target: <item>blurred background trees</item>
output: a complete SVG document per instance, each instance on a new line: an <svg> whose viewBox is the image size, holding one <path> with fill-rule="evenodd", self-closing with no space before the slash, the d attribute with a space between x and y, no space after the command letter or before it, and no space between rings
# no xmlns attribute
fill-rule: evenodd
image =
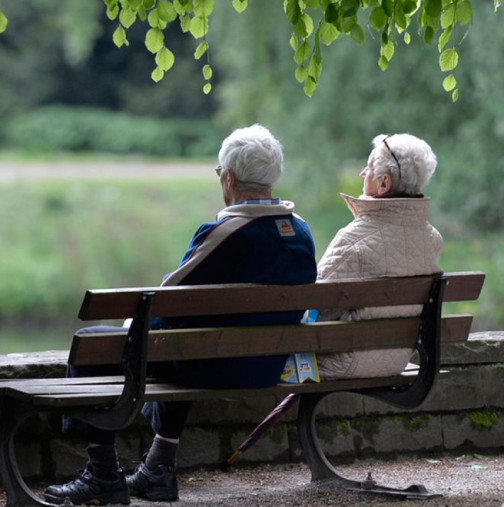
<svg viewBox="0 0 504 507"><path fill-rule="evenodd" d="M115 25L105 18L102 0L2 0L0 8L9 18L9 27L0 37L0 151L41 157L45 153L108 153L176 158L207 158L214 163L222 138L235 128L255 122L266 124L284 143L287 168L280 195L295 200L300 213L311 222L318 244L318 256L337 229L350 219L338 200L338 191L359 192L358 172L366 160L372 138L379 133L409 132L425 139L438 155L439 167L427 191L432 198L432 220L446 238L444 269L485 269L491 276L485 288L493 294L487 303L483 302L481 326L488 328L504 325L500 307L504 304L502 247L504 184L504 101L500 100L504 86L504 35L501 13L494 14L492 2L473 2L471 33L457 47L461 57L457 72L459 99L454 103L440 85L443 77L437 61L436 49L415 42L397 51L385 73L377 65L380 48L380 38L369 31L364 47L347 38L322 51L324 68L318 89L310 100L294 77L296 66L288 42L291 35L280 0L251 0L245 14L236 13L229 2L216 2L209 39L213 89L209 95L202 94L202 62L192 59L197 43L174 26L169 32L169 43L176 55L175 65L161 82L155 83L149 78L155 64L144 45L145 27L134 23L128 30L129 47L116 48L111 40ZM157 277L173 267L190 237L190 226L173 256L155 263L156 253L121 261L124 271L111 268L108 275L88 275L82 286L143 283L146 273L133 267L142 261L150 264ZM66 216L75 203L52 189L43 195L44 213ZM113 258L121 257L120 238L135 241L127 229L100 238L115 242ZM72 259L86 254L67 245L79 243L67 221L64 237ZM42 283L50 284L59 270L46 268L36 274ZM5 222L0 234L4 246L11 241L28 241L28 235L9 240ZM174 194L159 188L144 191L173 201ZM66 301L76 288L61 285L61 299ZM193 225L210 216L198 207ZM47 306L42 313L55 315L59 308L57 303ZM155 220L153 211L141 223L142 230ZM154 251L162 252L169 247L157 238ZM7 289L0 291L0 324L2 317L2 297L9 298ZM214 213L219 205L218 195L208 204ZM106 201L112 194L102 191L93 196ZM134 220L134 205L130 216L118 215L129 224ZM11 271L3 273L3 280L19 277ZM30 264L37 273L37 258ZM30 263L24 260L17 273ZM72 262L59 259L59 266ZM102 257L95 264L108 262ZM185 194L189 200L193 187ZM55 231L62 223L54 222Z"/></svg>

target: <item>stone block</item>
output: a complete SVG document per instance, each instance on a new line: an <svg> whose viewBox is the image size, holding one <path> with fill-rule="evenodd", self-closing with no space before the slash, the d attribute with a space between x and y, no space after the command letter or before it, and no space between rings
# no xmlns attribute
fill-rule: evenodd
<svg viewBox="0 0 504 507"><path fill-rule="evenodd" d="M218 431L212 429L189 427L185 429L183 437L180 442L180 448L178 454L178 467L182 468L187 467L192 467L204 465L213 465L218 464L221 458L220 455L221 444Z"/></svg>
<svg viewBox="0 0 504 507"><path fill-rule="evenodd" d="M351 421L353 439L356 452L364 454L369 453L403 453L434 450L442 448L443 437L441 420L439 416L423 414L404 414L388 416L368 417Z"/></svg>
<svg viewBox="0 0 504 507"><path fill-rule="evenodd" d="M467 450L501 449L504 445L504 411L486 410L480 411L468 411L468 412L442 416L442 421L444 440L444 445L447 450L457 450L455 449Z"/></svg>
<svg viewBox="0 0 504 507"><path fill-rule="evenodd" d="M481 367L475 366L467 366L465 367L454 367L445 375L441 375L436 386L424 404L417 410L427 412L436 411L443 411L441 412L464 410L484 407L486 403L485 389L488 387L482 383L481 372Z"/></svg>
<svg viewBox="0 0 504 507"><path fill-rule="evenodd" d="M259 423L275 408L277 400L274 396L263 396L265 397L235 398L228 398L219 400L195 401L192 405L187 424L193 426L199 425L220 424L236 424L245 421L251 423Z"/></svg>
<svg viewBox="0 0 504 507"><path fill-rule="evenodd" d="M87 461L87 454L85 450L85 443L62 436L61 438L55 438L50 441L50 450L49 455L44 457L46 469L51 471L47 474L54 478L61 479L74 477L75 470L83 468Z"/></svg>
<svg viewBox="0 0 504 507"><path fill-rule="evenodd" d="M254 462L277 461L287 461L290 456L289 445L287 431L287 425L280 423L265 433L252 445L244 452L240 458L240 462ZM238 430L231 438L231 448L236 451L254 429L252 425L251 427Z"/></svg>

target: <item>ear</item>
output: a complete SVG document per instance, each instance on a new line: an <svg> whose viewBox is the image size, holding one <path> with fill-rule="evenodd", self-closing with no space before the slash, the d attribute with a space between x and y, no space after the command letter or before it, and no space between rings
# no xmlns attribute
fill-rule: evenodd
<svg viewBox="0 0 504 507"><path fill-rule="evenodd" d="M380 195L384 195L388 193L391 189L392 185L392 181L390 175L386 174L379 178L378 187L378 194Z"/></svg>
<svg viewBox="0 0 504 507"><path fill-rule="evenodd" d="M232 169L228 169L225 174L225 182L227 186L227 187L231 189L236 187L237 181L237 179Z"/></svg>

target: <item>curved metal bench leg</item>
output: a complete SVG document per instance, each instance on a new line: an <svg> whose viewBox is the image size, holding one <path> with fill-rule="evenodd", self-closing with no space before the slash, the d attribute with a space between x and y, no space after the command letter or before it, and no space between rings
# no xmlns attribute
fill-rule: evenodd
<svg viewBox="0 0 504 507"><path fill-rule="evenodd" d="M53 505L43 501L30 490L24 481L19 471L16 458L14 446L14 438L19 425L28 417L36 412L26 405L22 406L10 400L4 400L0 412L1 423L0 424L0 475L1 481L6 491L7 499L6 507L19 507L48 506ZM8 418L4 416L8 414Z"/></svg>
<svg viewBox="0 0 504 507"><path fill-rule="evenodd" d="M348 490L376 494L396 496L408 499L423 499L442 495L429 493L423 485L413 485L403 489L394 488L378 485L372 478L370 473L364 481L350 480L340 475L326 457L318 439L315 423L316 408L321 400L330 393L312 393L300 395L298 418L298 430L301 446L306 460L311 470L312 481L330 480L337 487Z"/></svg>

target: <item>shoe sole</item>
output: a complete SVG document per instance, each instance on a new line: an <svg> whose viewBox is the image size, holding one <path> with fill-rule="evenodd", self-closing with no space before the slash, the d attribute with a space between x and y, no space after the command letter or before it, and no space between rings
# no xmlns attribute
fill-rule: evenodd
<svg viewBox="0 0 504 507"><path fill-rule="evenodd" d="M105 496L101 498L94 498L84 501L72 500L72 504L79 505L95 505L95 506L112 504L119 505L130 505L130 500L129 496L124 496L123 498L119 498L111 496L109 497ZM55 496L45 494L44 496L45 500L51 503L59 505L63 505L67 497L63 498Z"/></svg>
<svg viewBox="0 0 504 507"><path fill-rule="evenodd" d="M130 496L138 498L146 499L150 501L166 501L171 502L179 500L178 492L173 493L173 492L164 488L151 488L146 491L130 491Z"/></svg>

